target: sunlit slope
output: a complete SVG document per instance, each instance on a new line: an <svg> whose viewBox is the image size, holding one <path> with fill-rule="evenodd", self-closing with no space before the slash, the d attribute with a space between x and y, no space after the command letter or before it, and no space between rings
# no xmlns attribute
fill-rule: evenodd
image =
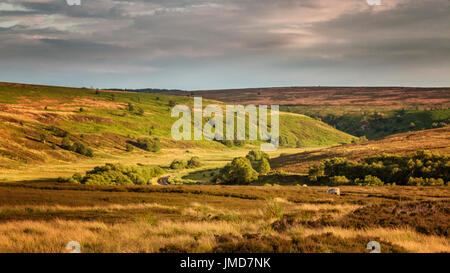
<svg viewBox="0 0 450 273"><path fill-rule="evenodd" d="M385 153L398 155L411 154L419 150L429 150L437 153L446 154L450 154L450 127L443 127L445 128L432 129L420 131L397 134L380 139L328 148L318 150L310 151L278 157L271 160L271 166L274 168L296 173L307 173L309 166L319 163L322 160L335 157L344 157L351 160L357 160L363 158L379 155Z"/></svg>
<svg viewBox="0 0 450 273"><path fill-rule="evenodd" d="M190 148L213 149L229 149L217 141L174 141L171 137L171 126L176 119L169 116L173 105L182 104L193 106L193 98L147 93L114 92L86 89L6 83L0 83L0 167L11 168L19 164L27 164L60 161L71 162L85 158L85 156L61 148L63 138L69 136L72 141L81 143L94 151L94 158L127 154L126 146L141 137L160 138L162 150L169 148L186 149ZM280 118L280 132L283 146L287 147L328 145L332 145L351 142L352 137L316 120L302 115L281 113ZM148 153L137 147L134 152ZM204 101L204 106L210 102Z"/></svg>

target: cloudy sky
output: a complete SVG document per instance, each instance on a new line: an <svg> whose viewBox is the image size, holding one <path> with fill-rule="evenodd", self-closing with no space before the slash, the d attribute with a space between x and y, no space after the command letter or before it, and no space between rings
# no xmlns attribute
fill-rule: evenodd
<svg viewBox="0 0 450 273"><path fill-rule="evenodd" d="M371 6L364 0L107 0L81 0L81 6L68 6L65 0L0 0L0 81L103 88L113 87L126 88L153 88L210 89L275 86L335 85L344 86L384 86L388 85L419 86L450 86L450 0L381 0L382 6Z"/></svg>

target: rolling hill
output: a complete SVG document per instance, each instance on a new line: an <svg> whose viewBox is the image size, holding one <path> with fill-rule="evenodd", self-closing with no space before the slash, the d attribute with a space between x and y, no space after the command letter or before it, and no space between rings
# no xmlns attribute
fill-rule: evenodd
<svg viewBox="0 0 450 273"><path fill-rule="evenodd" d="M339 130L358 137L366 136L370 140L398 133L444 127L450 124L450 88L379 87L274 87L270 88L215 90L188 92L168 92L174 95L197 96L222 101L228 103L251 104L281 104L281 111L303 114L325 122Z"/></svg>
<svg viewBox="0 0 450 273"><path fill-rule="evenodd" d="M450 154L450 127L434 129L413 132L403 133L389 136L381 139L368 141L360 143L349 144L317 150L282 156L272 159L270 163L273 169L282 170L295 173L307 173L310 166L316 164L325 159L335 157L344 157L350 160L356 160L362 158L379 155L383 153L387 153L399 155L408 154L412 154L419 150L428 150L444 154Z"/></svg>
<svg viewBox="0 0 450 273"><path fill-rule="evenodd" d="M176 119L170 116L171 106L178 104L192 105L192 98L160 94L93 90L89 89L7 83L0 83L0 168L13 168L19 165L46 163L54 161L63 162L72 162L88 158L84 154L68 150L63 142L64 138L69 138L80 150L92 149L94 157L106 158L117 155L127 155L127 144L136 143L140 137L158 138L162 149L171 148L187 149L191 148L210 149L229 149L222 144L214 141L173 141L170 133L172 124ZM339 131L324 123L303 115L287 113L280 113L280 132L284 147L304 147L313 146L334 145L351 142L355 137ZM140 153L151 153L138 148ZM251 146L258 143L246 143Z"/></svg>

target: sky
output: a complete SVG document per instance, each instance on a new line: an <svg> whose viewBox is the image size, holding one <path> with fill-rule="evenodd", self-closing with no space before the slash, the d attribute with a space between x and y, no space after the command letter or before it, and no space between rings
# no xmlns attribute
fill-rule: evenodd
<svg viewBox="0 0 450 273"><path fill-rule="evenodd" d="M81 0L81 5L68 5L66 0L0 0L0 81L97 88L163 88L191 90L289 86L450 86L450 0L380 0L382 5L373 5L375 0L139 0Z"/></svg>

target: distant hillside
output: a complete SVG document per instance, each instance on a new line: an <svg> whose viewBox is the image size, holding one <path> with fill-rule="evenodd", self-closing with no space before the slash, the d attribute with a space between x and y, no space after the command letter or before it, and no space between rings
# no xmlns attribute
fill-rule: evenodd
<svg viewBox="0 0 450 273"><path fill-rule="evenodd" d="M400 87L276 87L270 88L218 90L187 92L168 92L174 95L197 96L222 101L227 103L252 104L281 104L281 111L303 114L325 122L339 130L358 137L364 136L370 139L374 139L398 133L444 127L450 124L450 88L422 88Z"/></svg>
<svg viewBox="0 0 450 273"><path fill-rule="evenodd" d="M347 106L390 106L415 105L439 107L439 106L446 107L450 106L450 88L425 88L403 87L274 87L270 88L231 89L219 90L207 90L173 93L173 95L193 95L234 104L268 104L291 105Z"/></svg>
<svg viewBox="0 0 450 273"><path fill-rule="evenodd" d="M156 93L161 93L176 92L180 92L185 90L171 89L163 89L153 88L135 89L123 89L111 88L109 89L103 89L106 91L120 91L133 92L137 92Z"/></svg>
<svg viewBox="0 0 450 273"><path fill-rule="evenodd" d="M229 149L224 145L215 141L174 141L171 137L171 128L175 118L170 117L171 107L177 104L193 105L191 98L161 94L93 90L89 89L4 83L0 83L0 168L13 168L18 165L42 163L52 161L72 162L85 159L89 149L93 151L94 156L108 157L112 155L127 155L127 146L132 145L136 147L135 152L150 153L141 149L137 142L139 138L159 138L161 149L176 148L185 150L189 148L216 149ZM285 113L280 114L280 129L283 146L290 147L303 146L333 145L351 142L354 137L339 131L321 122L302 115ZM68 146L81 152L69 151ZM260 142L251 143L247 145L255 145ZM64 139L71 144L64 143Z"/></svg>
<svg viewBox="0 0 450 273"><path fill-rule="evenodd" d="M445 128L433 129L421 131L404 133L393 135L377 140L368 141L361 143L350 144L295 154L283 156L271 160L271 164L272 168L297 173L307 173L308 169L311 165L316 164L325 159L335 157L344 157L351 160L356 160L362 158L378 155L382 153L387 153L399 155L407 154L411 154L419 150L428 150L445 154L450 154L450 126Z"/></svg>

